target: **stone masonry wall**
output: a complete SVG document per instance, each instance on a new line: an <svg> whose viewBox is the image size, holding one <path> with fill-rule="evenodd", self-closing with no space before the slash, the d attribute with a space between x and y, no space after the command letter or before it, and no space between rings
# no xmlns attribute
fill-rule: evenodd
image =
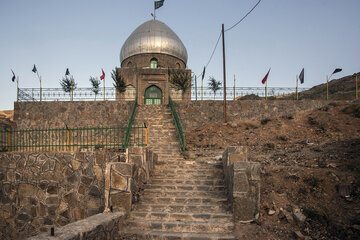
<svg viewBox="0 0 360 240"><path fill-rule="evenodd" d="M227 101L227 120L230 121L255 119L256 120L260 120L267 117L276 116L280 114L285 115L293 114L299 111L320 107L327 103L326 101L316 100L303 100L299 101L293 100L280 100L276 101L268 100L269 101L261 100L243 100L239 101ZM223 101L183 101L181 102L174 102L176 110L179 114L184 131L189 131L192 129L199 127L208 122L223 122Z"/></svg>
<svg viewBox="0 0 360 240"><path fill-rule="evenodd" d="M232 146L226 149L222 156L225 179L226 187L227 185L228 198L235 221L251 221L259 217L260 205L260 163L252 162L247 162L247 147L241 146L236 147Z"/></svg>
<svg viewBox="0 0 360 240"><path fill-rule="evenodd" d="M22 239L26 236L37 234L40 231L48 231L53 226L62 226L74 221L79 220L98 213L103 212L105 204L104 192L105 178L105 167L107 163L112 162L125 161L124 154L109 152L45 153L13 153L0 153L0 239Z"/></svg>
<svg viewBox="0 0 360 240"><path fill-rule="evenodd" d="M76 101L72 102L14 102L14 120L16 123L18 129L61 128L89 127L95 127L126 126L134 102L124 101L125 102L118 101Z"/></svg>

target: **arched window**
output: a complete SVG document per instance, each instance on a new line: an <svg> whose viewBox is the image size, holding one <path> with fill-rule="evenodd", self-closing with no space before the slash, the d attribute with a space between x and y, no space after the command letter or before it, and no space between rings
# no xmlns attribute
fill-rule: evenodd
<svg viewBox="0 0 360 240"><path fill-rule="evenodd" d="M179 69L180 69L180 63L177 62L176 64L176 68Z"/></svg>
<svg viewBox="0 0 360 240"><path fill-rule="evenodd" d="M127 64L127 67L132 67L132 62L130 60Z"/></svg>
<svg viewBox="0 0 360 240"><path fill-rule="evenodd" d="M158 62L156 58L152 58L150 62L150 68L157 68L158 66Z"/></svg>

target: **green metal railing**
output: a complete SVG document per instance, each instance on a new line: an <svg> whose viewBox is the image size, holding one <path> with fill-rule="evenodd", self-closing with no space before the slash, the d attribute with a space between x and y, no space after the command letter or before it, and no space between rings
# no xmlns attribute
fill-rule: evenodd
<svg viewBox="0 0 360 240"><path fill-rule="evenodd" d="M173 104L171 97L169 95L169 106L171 110L171 111L174 121L177 131L178 132L181 145L181 149L184 156L185 158L186 156L186 143L185 136L180 119Z"/></svg>
<svg viewBox="0 0 360 240"><path fill-rule="evenodd" d="M130 117L126 127L124 139L124 149L125 149L129 146L130 142L131 144L130 137L132 133L131 128L132 130L132 125L136 110L137 104L137 97L134 103ZM135 138L136 137L132 138L135 139ZM144 126L143 128L145 128Z"/></svg>
<svg viewBox="0 0 360 240"><path fill-rule="evenodd" d="M88 150L92 151L97 150L123 150L130 146L146 146L147 141L146 138L147 136L145 127L131 127L128 132L134 135L133 140L125 144L123 140L127 129L123 127L104 127L102 128L98 128L48 129L13 130L0 130L0 151L4 152L17 151L23 152L34 151L84 151Z"/></svg>
<svg viewBox="0 0 360 240"><path fill-rule="evenodd" d="M136 90L135 99L131 114L127 124L125 133L124 142L124 149L126 149L132 141L130 141L132 125L138 103L138 70L136 65L134 72L134 73L136 76ZM147 129L148 128L144 127L146 131L146 146L147 144ZM136 136L133 136L133 141L136 141Z"/></svg>

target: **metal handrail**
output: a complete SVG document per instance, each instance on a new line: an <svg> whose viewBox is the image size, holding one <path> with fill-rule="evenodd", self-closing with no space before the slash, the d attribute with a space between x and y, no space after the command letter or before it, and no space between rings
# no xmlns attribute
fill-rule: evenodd
<svg viewBox="0 0 360 240"><path fill-rule="evenodd" d="M186 143L185 136L180 119L173 104L171 97L169 95L169 106L171 110L171 111L174 121L179 137L181 145L181 149L184 156L185 158L186 156Z"/></svg>
<svg viewBox="0 0 360 240"><path fill-rule="evenodd" d="M133 121L136 111L137 105L138 105L137 102L137 98L136 98L134 103L130 117L127 124L125 132L124 145L124 149L125 149L129 146L129 142L130 138L132 125Z"/></svg>

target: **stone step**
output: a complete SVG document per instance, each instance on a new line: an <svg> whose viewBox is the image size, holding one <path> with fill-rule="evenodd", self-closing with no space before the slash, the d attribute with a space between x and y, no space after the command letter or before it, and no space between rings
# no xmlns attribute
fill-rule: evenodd
<svg viewBox="0 0 360 240"><path fill-rule="evenodd" d="M235 239L234 235L227 233L226 234L222 233L211 233L213 234L205 233L183 232L167 232L149 231L129 229L125 230L121 235L120 233L121 237L117 239L122 239L153 240L231 240Z"/></svg>
<svg viewBox="0 0 360 240"><path fill-rule="evenodd" d="M212 186L217 185L224 185L224 179L219 179L201 180L197 180L189 179L191 180L180 179L176 179L158 178L152 178L151 181L152 184L162 184L181 185L195 185L199 186L208 185Z"/></svg>
<svg viewBox="0 0 360 240"><path fill-rule="evenodd" d="M140 203L135 205L134 208L136 211L159 212L165 212L169 213L174 212L182 212L201 213L205 212L220 213L228 213L228 205L216 204L186 204L188 205L180 204L152 204L140 202Z"/></svg>
<svg viewBox="0 0 360 240"><path fill-rule="evenodd" d="M179 221L164 221L150 220L138 219L134 220L128 219L128 226L131 226L130 230L131 229L145 230L146 229L154 231L162 231L181 232L179 233L186 232L195 232L200 233L198 232L209 233L227 233L233 230L234 226L233 222L228 222L224 223L220 222L195 222L185 221L187 222Z"/></svg>
<svg viewBox="0 0 360 240"><path fill-rule="evenodd" d="M167 204L171 205L176 204L192 204L190 205L197 204L207 204L211 205L216 204L227 204L227 198L225 197L219 197L213 196L215 197L210 198L206 196L190 197L179 197L173 196L163 197L159 196L159 197L150 196L146 196L146 194L141 198L141 202L150 202L154 204Z"/></svg>
<svg viewBox="0 0 360 240"><path fill-rule="evenodd" d="M154 170L154 174L179 174L183 175L192 174L196 175L211 174L217 175L218 174L223 174L223 169L215 168L213 169L156 169Z"/></svg>
<svg viewBox="0 0 360 240"><path fill-rule="evenodd" d="M145 188L144 193L147 198L153 198L160 197L164 198L169 197L178 197L183 198L188 197L186 198L193 197L201 197L218 198L222 198L226 197L226 192L224 191L164 191L157 189L146 189Z"/></svg>
<svg viewBox="0 0 360 240"><path fill-rule="evenodd" d="M158 161L157 164L158 169L164 168L167 169L171 169L176 170L185 169L204 170L220 169L222 170L223 169L223 165L221 164L202 164L194 162L193 163L175 162Z"/></svg>
<svg viewBox="0 0 360 240"><path fill-rule="evenodd" d="M137 211L133 211L130 219L141 219L161 221L178 221L205 222L223 222L227 223L232 221L232 216L231 214L221 213L212 213L208 212L198 213L192 213L186 212L188 213L180 212L173 212L169 213L163 212L157 212Z"/></svg>
<svg viewBox="0 0 360 240"><path fill-rule="evenodd" d="M212 175L206 174L195 174L189 175L189 173L187 177L192 179L195 180L201 180L218 179L224 179L224 175L222 174L210 174ZM155 178L164 178L173 179L177 179L182 176L185 176L181 174L158 174L154 173L152 176Z"/></svg>
<svg viewBox="0 0 360 240"><path fill-rule="evenodd" d="M165 184L149 184L145 185L145 191L148 189L155 190L155 189L163 191L206 191L204 192L211 191L226 191L226 189L224 185L182 185L184 184L176 185L174 184L170 185L169 186L167 182L165 186Z"/></svg>

